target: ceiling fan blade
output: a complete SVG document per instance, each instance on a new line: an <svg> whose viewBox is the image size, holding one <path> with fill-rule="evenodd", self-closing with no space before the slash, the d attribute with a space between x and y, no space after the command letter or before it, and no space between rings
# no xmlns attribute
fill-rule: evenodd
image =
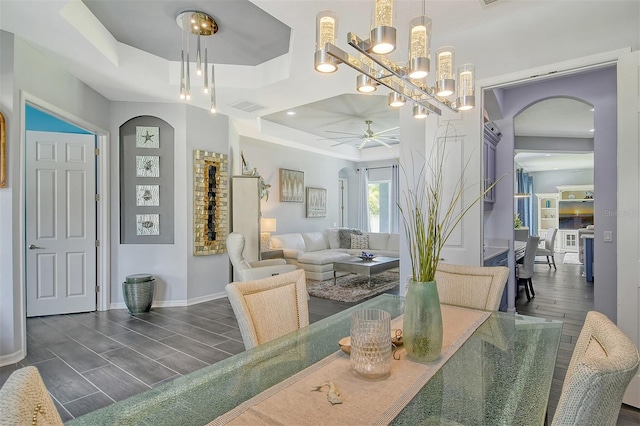
<svg viewBox="0 0 640 426"><path fill-rule="evenodd" d="M331 147L339 146L340 145L351 142L351 140L347 140L349 141L344 141L331 145Z"/></svg>
<svg viewBox="0 0 640 426"><path fill-rule="evenodd" d="M368 141L369 143L369 139L364 139L360 145L359 144L358 149L363 149L363 148L367 143Z"/></svg>
<svg viewBox="0 0 640 426"><path fill-rule="evenodd" d="M355 136L351 136L333 137L325 137L317 140L331 140L350 139L360 139L361 137L356 135Z"/></svg>
<svg viewBox="0 0 640 426"><path fill-rule="evenodd" d="M345 132L337 131L333 131L325 130L326 133L330 133L343 134L348 135L357 136L361 135L359 133Z"/></svg>
<svg viewBox="0 0 640 426"><path fill-rule="evenodd" d="M392 131L400 129L398 128L400 127L396 127L392 128L378 132L375 133L376 136L379 135Z"/></svg>

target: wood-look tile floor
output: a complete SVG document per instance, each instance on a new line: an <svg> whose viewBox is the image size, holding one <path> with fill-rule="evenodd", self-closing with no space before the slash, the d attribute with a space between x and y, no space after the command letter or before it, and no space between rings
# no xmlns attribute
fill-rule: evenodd
<svg viewBox="0 0 640 426"><path fill-rule="evenodd" d="M62 417L65 421L145 391L165 382L226 358L245 349L229 301L225 298L186 307L168 308L154 308L150 313L134 317L124 310L31 318L27 319L27 339L28 357L18 363L0 368L0 386L4 383L12 371L27 365L34 365L38 367ZM572 350L587 311L593 309L593 284L588 284L580 275L580 265L563 265L561 254L557 260L557 271L542 265L536 265L533 279L536 297L528 304L523 293L517 304L518 312L527 315L558 319L564 321L562 338L549 403L549 418L553 417ZM355 303L338 302L311 297L309 301L310 321L314 322L350 307ZM617 425L640 425L640 410L623 405ZM397 293L397 288L388 292Z"/></svg>

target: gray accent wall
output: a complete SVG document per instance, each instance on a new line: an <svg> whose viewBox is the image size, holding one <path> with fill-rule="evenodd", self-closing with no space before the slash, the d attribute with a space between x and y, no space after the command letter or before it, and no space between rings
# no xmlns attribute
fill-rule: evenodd
<svg viewBox="0 0 640 426"><path fill-rule="evenodd" d="M497 148L497 176L507 173L513 177L514 167L513 157L514 145L513 118L523 110L537 101L554 97L569 97L589 103L594 106L594 186L596 195L594 199L595 220L596 224L595 237L594 270L597 271L594 289L595 309L605 314L615 322L617 315L617 274L616 270L617 256L616 240L611 243L603 242L603 231L611 231L614 237L617 233L617 222L615 217L605 215L605 211L615 211L617 204L617 125L616 70L615 66L589 71L532 84L498 90L504 119L495 121L504 134ZM510 185L498 186L496 203L490 211L485 212L485 238L513 239L513 187Z"/></svg>

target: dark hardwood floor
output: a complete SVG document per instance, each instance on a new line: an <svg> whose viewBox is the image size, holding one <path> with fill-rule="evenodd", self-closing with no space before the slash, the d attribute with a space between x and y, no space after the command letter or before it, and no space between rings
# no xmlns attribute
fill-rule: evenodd
<svg viewBox="0 0 640 426"><path fill-rule="evenodd" d="M168 308L154 308L150 313L134 317L124 310L31 318L27 320L27 337L28 357L18 363L0 368L0 386L4 383L11 372L26 365L37 365L62 417L65 421L145 391L165 382L221 360L245 349L229 301L225 298L186 307ZM563 331L549 403L550 420L556 408L564 377L576 340L587 312L593 309L593 285L585 282L578 265L564 265L560 254L556 261L558 270L549 269L546 265L536 265L533 279L536 297L527 303L523 290L516 309L522 314L563 320ZM311 297L309 301L310 321L314 322L355 305ZM617 425L640 425L640 410L623 405ZM397 288L388 292L397 293Z"/></svg>
<svg viewBox="0 0 640 426"><path fill-rule="evenodd" d="M585 319L587 312L594 309L594 283L588 283L582 275L583 266L563 263L563 254L556 254L556 262L557 270L550 268L545 264L536 264L534 268L533 285L536 296L528 302L522 288L519 292L519 297L516 303L516 309L519 314L551 319L556 319L563 322L563 330L554 373L548 408L549 419L553 418L559 399L565 375L578 337ZM617 425L634 426L640 425L640 410L623 404L619 416Z"/></svg>

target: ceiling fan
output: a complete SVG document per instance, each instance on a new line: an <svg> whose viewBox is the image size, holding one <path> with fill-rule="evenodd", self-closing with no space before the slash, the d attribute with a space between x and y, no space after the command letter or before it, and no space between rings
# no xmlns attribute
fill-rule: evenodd
<svg viewBox="0 0 640 426"><path fill-rule="evenodd" d="M337 140L343 140L331 146L336 146L354 141L360 140L361 142L358 147L358 149L362 149L370 142L376 142L390 149L390 143L399 143L398 133L392 134L388 133L398 130L399 126L378 132L375 132L370 128L374 121L370 120L365 120L367 128L362 130L365 133L354 133L335 131L325 131L328 133L341 134L346 136L338 136L324 139Z"/></svg>

